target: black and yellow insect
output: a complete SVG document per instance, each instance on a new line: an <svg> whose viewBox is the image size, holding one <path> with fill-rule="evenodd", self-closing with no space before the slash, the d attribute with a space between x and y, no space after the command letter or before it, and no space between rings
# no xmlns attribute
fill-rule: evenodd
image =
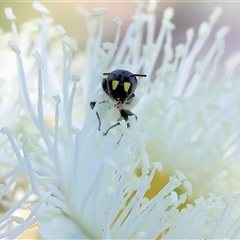
<svg viewBox="0 0 240 240"><path fill-rule="evenodd" d="M105 76L102 80L102 88L104 91L112 100L115 104L113 105L119 110L120 116L117 123L108 128L106 132L102 135L108 135L106 134L110 131L109 130L118 125L120 125L119 121L123 119L127 122L127 126L129 127L128 118L129 116L133 116L134 115L137 121L137 116L129 110L123 108L125 104L130 104L135 96L134 92L137 86L137 78L135 77L146 77L146 75L144 74L134 74L126 70L122 70L118 69L113 71L109 73L103 73L104 77ZM99 125L98 129L100 132L101 124L101 120L99 115L97 111L96 113L99 121ZM95 107L96 102L90 102L90 105L92 109Z"/></svg>

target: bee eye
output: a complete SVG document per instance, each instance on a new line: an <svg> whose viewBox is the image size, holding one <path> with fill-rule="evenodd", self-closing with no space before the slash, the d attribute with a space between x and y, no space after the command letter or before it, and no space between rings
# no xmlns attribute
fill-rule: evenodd
<svg viewBox="0 0 240 240"><path fill-rule="evenodd" d="M113 80L112 83L112 90L115 90L117 87L119 83L119 81L115 80Z"/></svg>

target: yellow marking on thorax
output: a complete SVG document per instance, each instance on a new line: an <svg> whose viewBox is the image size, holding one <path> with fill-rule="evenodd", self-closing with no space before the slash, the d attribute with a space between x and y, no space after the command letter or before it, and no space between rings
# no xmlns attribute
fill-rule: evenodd
<svg viewBox="0 0 240 240"><path fill-rule="evenodd" d="M127 92L128 92L129 89L131 85L129 82L124 82L124 91Z"/></svg>
<svg viewBox="0 0 240 240"><path fill-rule="evenodd" d="M113 80L112 83L112 90L115 90L117 87L119 83L119 81L115 80Z"/></svg>

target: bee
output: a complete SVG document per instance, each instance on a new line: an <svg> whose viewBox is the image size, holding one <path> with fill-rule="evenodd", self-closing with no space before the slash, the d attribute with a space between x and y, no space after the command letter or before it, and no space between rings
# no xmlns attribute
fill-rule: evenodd
<svg viewBox="0 0 240 240"><path fill-rule="evenodd" d="M131 104L132 100L134 99L135 95L134 93L137 87L137 78L135 77L147 77L147 75L143 74L134 74L126 70L117 69L109 73L103 73L103 76L105 76L102 80L102 87L103 91L107 94L114 103L114 107L116 107L120 114L120 118L119 118L117 123L108 128L106 132L103 133L103 135L107 135L109 131L110 130L115 127L121 124L119 123L123 118L126 122L128 127L130 127L128 120L129 116L135 116L136 121L137 120L137 116L129 110L125 109L124 106L126 104ZM96 112L97 117L99 122L98 130L100 131L101 125L101 120L98 112ZM93 110L94 106L95 108L96 102L90 102L90 106Z"/></svg>

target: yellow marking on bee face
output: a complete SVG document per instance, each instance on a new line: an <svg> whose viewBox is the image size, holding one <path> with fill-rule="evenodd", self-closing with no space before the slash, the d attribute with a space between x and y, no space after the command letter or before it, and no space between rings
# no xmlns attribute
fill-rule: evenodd
<svg viewBox="0 0 240 240"><path fill-rule="evenodd" d="M105 78L107 81L110 75L109 73L107 76L106 74L104 78Z"/></svg>
<svg viewBox="0 0 240 240"><path fill-rule="evenodd" d="M115 80L113 80L112 83L112 90L115 90L117 87L119 83L119 81Z"/></svg>
<svg viewBox="0 0 240 240"><path fill-rule="evenodd" d="M124 91L127 92L128 92L129 89L131 85L129 82L124 82Z"/></svg>

